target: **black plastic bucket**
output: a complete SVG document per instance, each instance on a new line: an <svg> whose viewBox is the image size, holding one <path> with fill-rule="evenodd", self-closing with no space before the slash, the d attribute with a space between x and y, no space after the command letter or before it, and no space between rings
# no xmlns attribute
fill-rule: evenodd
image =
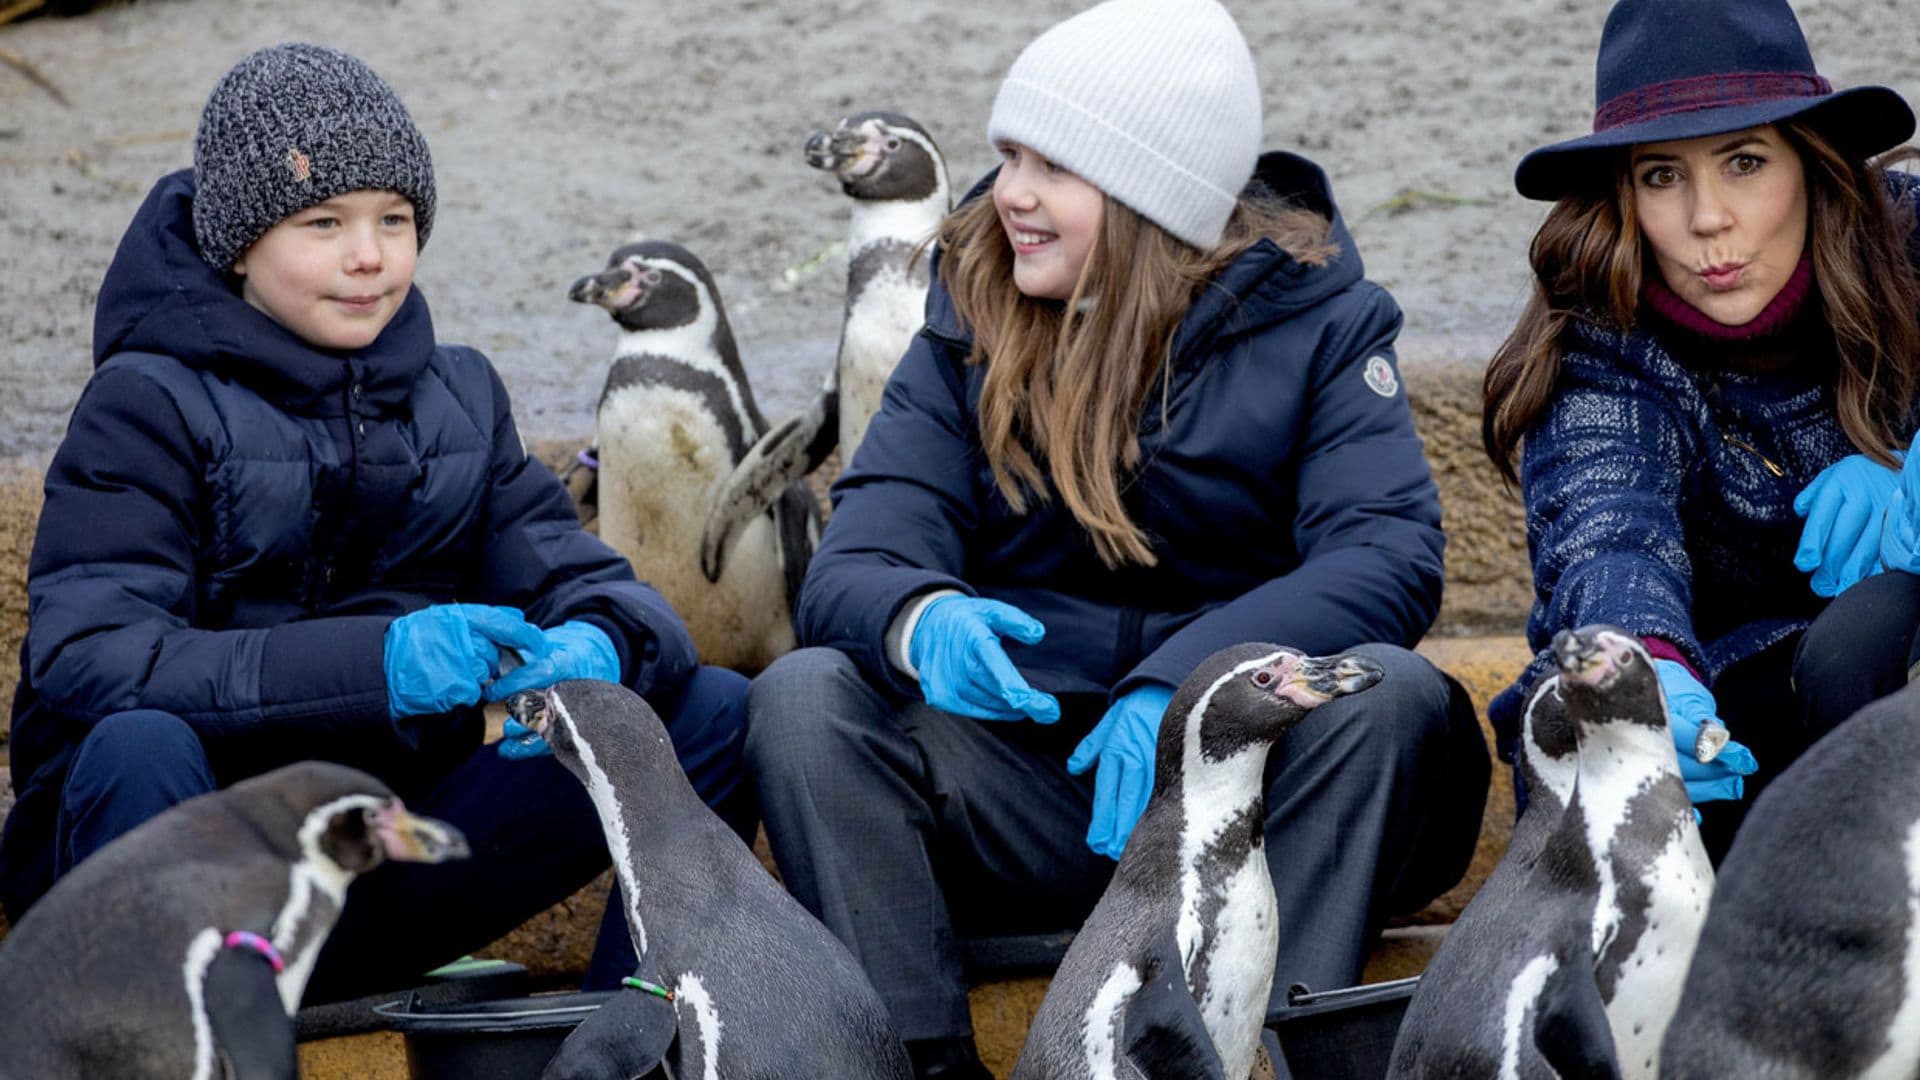
<svg viewBox="0 0 1920 1080"><path fill-rule="evenodd" d="M411 1080L536 1080L574 1027L600 1006L614 991L564 993L500 999L452 1005L425 1005L415 996L379 1005L373 1009L403 1035Z"/></svg>
<svg viewBox="0 0 1920 1080"><path fill-rule="evenodd" d="M1399 1027L1417 983L1418 976L1317 993L1296 986L1289 994L1289 1007L1268 1017L1267 1026L1275 1032L1294 1080L1378 1080L1385 1077Z"/></svg>

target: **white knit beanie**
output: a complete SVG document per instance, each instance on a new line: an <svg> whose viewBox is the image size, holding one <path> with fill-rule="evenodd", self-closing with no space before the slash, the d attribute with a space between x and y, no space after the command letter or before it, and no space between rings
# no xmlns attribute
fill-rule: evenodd
<svg viewBox="0 0 1920 1080"><path fill-rule="evenodd" d="M1262 104L1253 58L1232 16L1215 0L1107 0L1048 29L1019 55L998 91L987 130L991 142L1016 141L1062 166L1191 245L1207 250L1218 243L1239 195L1254 172L1262 141Z"/></svg>

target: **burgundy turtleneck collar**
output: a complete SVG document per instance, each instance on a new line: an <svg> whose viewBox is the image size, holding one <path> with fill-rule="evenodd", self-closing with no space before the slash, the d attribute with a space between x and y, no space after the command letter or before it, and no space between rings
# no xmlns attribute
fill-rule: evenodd
<svg viewBox="0 0 1920 1080"><path fill-rule="evenodd" d="M1778 334L1789 327L1800 313L1812 287L1813 269L1810 255L1803 255L1793 272L1777 294L1751 321L1738 326L1730 326L1713 319L1676 294L1655 274L1648 274L1642 291L1642 298L1658 315L1676 327L1710 341L1725 343L1747 343Z"/></svg>

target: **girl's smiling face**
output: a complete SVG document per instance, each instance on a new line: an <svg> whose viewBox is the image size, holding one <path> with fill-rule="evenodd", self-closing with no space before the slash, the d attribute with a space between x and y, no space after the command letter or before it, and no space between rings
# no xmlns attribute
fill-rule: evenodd
<svg viewBox="0 0 1920 1080"><path fill-rule="evenodd" d="M1773 125L1733 132L1633 147L1632 161L1634 211L1664 283L1683 300L1721 324L1738 327L1754 320L1778 294L1796 268L1805 249L1809 216L1807 188L1800 154Z"/></svg>
<svg viewBox="0 0 1920 1080"><path fill-rule="evenodd" d="M998 146L1003 162L993 185L992 196L1002 226L1014 252L1014 283L1028 297L1065 301L1072 295L1097 239L1102 224L1105 197L1099 189L1022 144L1007 142Z"/></svg>

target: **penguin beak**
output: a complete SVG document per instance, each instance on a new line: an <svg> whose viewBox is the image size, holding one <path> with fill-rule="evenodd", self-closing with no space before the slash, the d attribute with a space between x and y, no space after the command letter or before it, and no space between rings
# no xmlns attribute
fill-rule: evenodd
<svg viewBox="0 0 1920 1080"><path fill-rule="evenodd" d="M543 738L548 736L551 716L549 700L550 690L524 690L511 695L506 702L507 712L518 722Z"/></svg>
<svg viewBox="0 0 1920 1080"><path fill-rule="evenodd" d="M580 278L569 289L569 299L575 302L596 304L611 312L626 308L641 298L642 291L627 267L623 265L608 268L600 273Z"/></svg>
<svg viewBox="0 0 1920 1080"><path fill-rule="evenodd" d="M815 130L808 137L804 145L804 154L809 165L818 169L831 170L836 168L842 155L837 148L834 134L824 130Z"/></svg>
<svg viewBox="0 0 1920 1080"><path fill-rule="evenodd" d="M374 833L389 859L410 862L434 863L467 857L470 853L469 845L460 830L443 821L410 813L399 799L395 799L374 814Z"/></svg>
<svg viewBox="0 0 1920 1080"><path fill-rule="evenodd" d="M1305 709L1311 709L1331 699L1367 689L1384 678L1384 670L1376 663L1363 657L1349 654L1332 657L1310 657L1283 651L1270 663L1256 670L1254 674L1255 684Z"/></svg>

